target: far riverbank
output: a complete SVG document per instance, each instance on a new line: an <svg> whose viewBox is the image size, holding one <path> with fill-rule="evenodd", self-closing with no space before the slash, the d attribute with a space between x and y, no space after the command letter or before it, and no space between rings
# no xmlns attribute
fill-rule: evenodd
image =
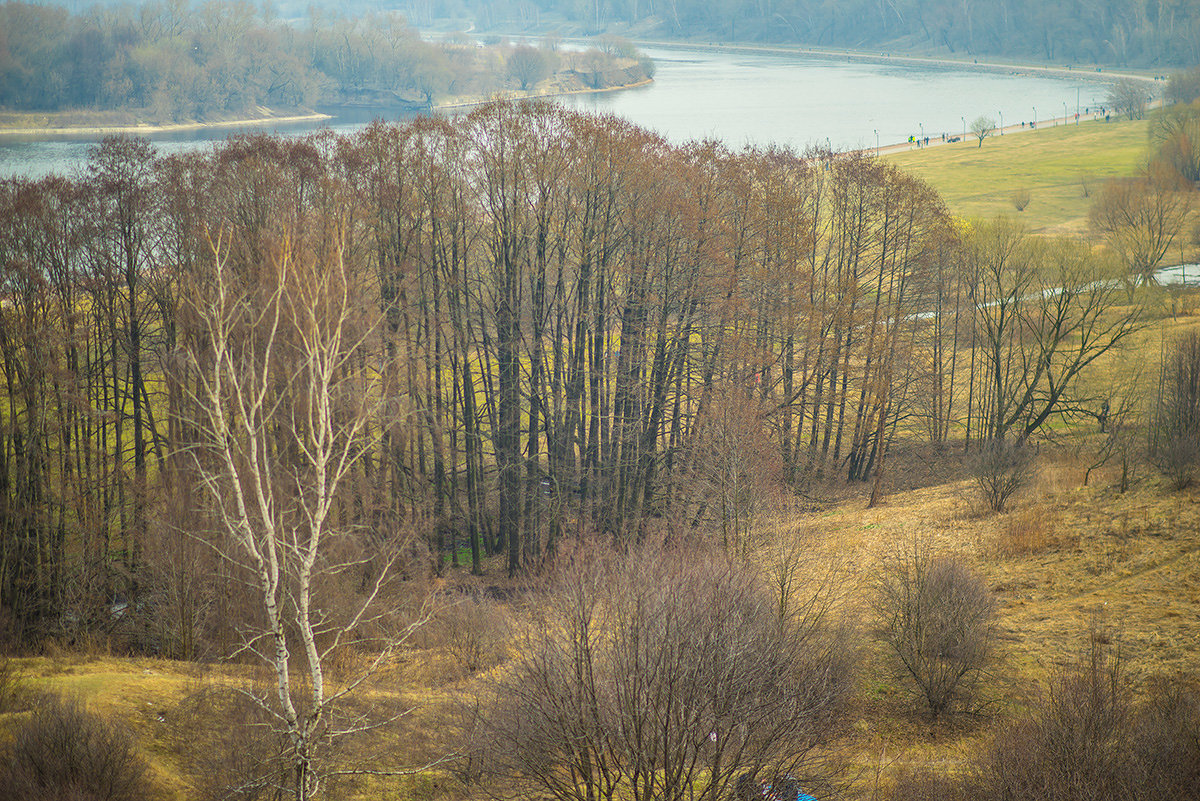
<svg viewBox="0 0 1200 801"><path fill-rule="evenodd" d="M313 111L296 114L269 114L253 117L211 121L187 121L168 123L94 124L69 124L59 125L47 124L39 126L17 125L10 127L0 124L0 137L11 140L60 136L69 137L99 137L118 134L156 135L193 132L278 124L293 124L316 123L332 119L332 115Z"/></svg>
<svg viewBox="0 0 1200 801"><path fill-rule="evenodd" d="M123 134L149 136L266 126L315 124L335 120L336 114L308 111L303 113L289 114L268 113L258 116L226 120L153 123L110 124L90 122L74 124L51 124L54 115L20 114L23 119L42 117L47 122L41 126L18 122L10 125L0 115L0 141L37 140L56 137L73 138L92 138ZM509 90L488 96L460 96L443 99L427 107L436 110L455 110L476 107L496 100L512 102L530 99L553 98L606 93L647 86L654 82L636 62L608 76L621 82L595 88L584 85L578 75L569 72L556 75L531 90ZM81 112L65 112L62 116L79 117ZM379 113L399 110L380 106ZM108 116L112 114L102 112L99 116Z"/></svg>

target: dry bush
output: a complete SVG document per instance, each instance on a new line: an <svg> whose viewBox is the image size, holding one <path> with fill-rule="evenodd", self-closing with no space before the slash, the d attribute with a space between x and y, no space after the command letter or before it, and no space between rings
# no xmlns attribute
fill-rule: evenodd
<svg viewBox="0 0 1200 801"><path fill-rule="evenodd" d="M975 753L964 776L954 778L921 773L898 782L891 801L929 801L1038 799L1042 801L1104 801L1131 798L1164 801L1200 797L1200 693L1194 684L1175 679L1152 682L1144 702L1135 706L1132 688L1126 680L1119 653L1109 633L1093 624L1083 655L1051 674L1048 690L1028 716L1009 722L998 731L988 745Z"/></svg>
<svg viewBox="0 0 1200 801"><path fill-rule="evenodd" d="M970 782L971 797L986 801L991 799L1036 798L1045 801L1073 801L1077 799L1114 799L1138 797L1141 772L1130 756L1128 737L1133 719L1132 695L1124 679L1119 652L1107 642L1110 637L1095 627L1090 633L1088 646L1081 658L1054 673L1044 698L1031 717L1007 724L975 759Z"/></svg>
<svg viewBox="0 0 1200 801"><path fill-rule="evenodd" d="M1171 799L1200 798L1200 691L1194 683L1161 679L1150 684L1145 701L1139 708L1131 739L1132 750L1141 767L1141 775L1145 777L1140 798L1167 801Z"/></svg>
<svg viewBox="0 0 1200 801"><path fill-rule="evenodd" d="M1057 522L1042 504L1030 506L1010 514L1005 518L996 539L996 552L1000 557L1015 558L1042 553L1057 546L1059 542L1053 529Z"/></svg>
<svg viewBox="0 0 1200 801"><path fill-rule="evenodd" d="M1003 512L1010 500L1031 482L1036 472L1033 454L1028 445L1001 440L993 440L984 444L972 460L971 468L985 504L992 512Z"/></svg>
<svg viewBox="0 0 1200 801"><path fill-rule="evenodd" d="M896 777L890 793L887 797L890 801L967 801L971 798L966 792L961 780L939 774L928 768L902 770Z"/></svg>
<svg viewBox="0 0 1200 801"><path fill-rule="evenodd" d="M505 655L510 634L507 614L493 601L483 596L473 594L448 604L437 616L435 626L442 636L444 648L464 675L472 675L478 671L490 669L501 662Z"/></svg>
<svg viewBox="0 0 1200 801"><path fill-rule="evenodd" d="M288 785L287 740L273 730L268 713L245 692L235 688L204 686L189 694L168 716L175 746L182 754L184 770L190 777L199 801L234 798L244 801L277 798L279 789Z"/></svg>
<svg viewBox="0 0 1200 801"><path fill-rule="evenodd" d="M30 716L17 727L12 740L0 753L0 784L4 798L13 801L141 801L154 796L154 789L148 777L146 765L138 754L132 737L120 727L89 712L77 701L46 695L33 708Z"/></svg>
<svg viewBox="0 0 1200 801"><path fill-rule="evenodd" d="M542 598L509 667L489 680L476 715L463 718L474 738L465 751L472 770L494 792L584 800L624 793L633 785L639 797L679 801L704 788L706 797L727 798L739 774L749 773L753 780L788 774L813 787L825 769L817 751L838 736L854 664L842 633L821 607L781 620L776 597L757 570L723 552L704 552L693 546L684 554L646 545L619 555L603 547L564 547L557 557L550 588Z"/></svg>
<svg viewBox="0 0 1200 801"><path fill-rule="evenodd" d="M269 669L260 666L252 682L238 687L215 684L200 684L165 715L165 739L179 755L183 771L195 790L191 797L201 801L274 801L295 796L294 748L276 713L267 706L275 677ZM409 709L396 694L375 692L374 684L338 707L327 728L348 733L334 738L325 734L313 738L314 755L330 769L323 779L323 798L345 798L354 787L353 771L391 771L399 742L413 739L401 723Z"/></svg>
<svg viewBox="0 0 1200 801"><path fill-rule="evenodd" d="M985 583L958 556L935 556L922 542L885 556L879 571L873 605L886 642L896 659L898 677L908 681L933 718L956 709L970 709L976 704L978 685L991 658L997 605Z"/></svg>
<svg viewBox="0 0 1200 801"><path fill-rule="evenodd" d="M1019 212L1023 212L1031 201L1032 197L1031 191L1027 188L1023 187L1013 191L1011 197L1011 201L1015 209Z"/></svg>

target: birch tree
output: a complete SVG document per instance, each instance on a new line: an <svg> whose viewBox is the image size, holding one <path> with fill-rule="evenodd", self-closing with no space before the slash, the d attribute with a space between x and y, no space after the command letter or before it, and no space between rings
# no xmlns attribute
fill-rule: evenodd
<svg viewBox="0 0 1200 801"><path fill-rule="evenodd" d="M190 366L198 377L192 397L198 441L191 451L200 482L208 494L219 528L213 547L250 577L260 606L244 634L242 650L256 656L272 669L273 689L254 698L268 711L289 744L276 789L300 800L319 797L329 776L360 771L340 767L327 758L327 746L339 737L364 730L365 720L344 715L340 702L361 686L429 615L424 607L405 624L391 625L383 599L401 543L399 537L375 538L368 549L338 497L355 464L374 445L368 424L381 400L376 380L382 372L365 358L378 315L354 303L353 275L344 258L346 232L340 227L318 245L305 245L288 230L281 233L257 275L238 274L231 265L227 235L210 236L211 258L198 275L189 298L194 330L185 345ZM367 663L351 675L330 674L330 657L343 646L361 646ZM352 572L363 577L351 599L343 592L333 605L325 592L339 576Z"/></svg>

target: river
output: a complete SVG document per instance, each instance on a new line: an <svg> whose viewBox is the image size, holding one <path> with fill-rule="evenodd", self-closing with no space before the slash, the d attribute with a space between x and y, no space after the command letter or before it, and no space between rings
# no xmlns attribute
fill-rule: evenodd
<svg viewBox="0 0 1200 801"><path fill-rule="evenodd" d="M679 46L654 46L642 48L657 62L654 84L610 93L569 96L560 101L571 107L616 114L661 133L676 143L712 136L734 146L778 143L800 148L810 144L827 144L836 149L856 149L907 141L909 136L961 135L976 117L986 116L1008 125L1038 117L1043 120L1092 107L1104 102L1109 87L1091 79L1020 73L981 72L962 67L863 62L829 56L820 57L778 52L721 50ZM59 137L41 141L0 142L0 177L19 175L37 177L54 172L70 173L82 166L95 139ZM227 129L161 135L153 137L161 153L201 148L232 133ZM333 119L327 127L348 133L363 126L371 115ZM283 134L303 133L318 127L311 124L277 128Z"/></svg>

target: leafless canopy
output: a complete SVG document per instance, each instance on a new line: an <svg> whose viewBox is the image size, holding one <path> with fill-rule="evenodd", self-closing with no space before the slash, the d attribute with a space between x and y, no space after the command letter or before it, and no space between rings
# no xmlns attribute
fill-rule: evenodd
<svg viewBox="0 0 1200 801"><path fill-rule="evenodd" d="M991 658L996 613L994 600L983 581L971 571L960 557L935 555L924 543L915 544L886 556L879 572L875 609L886 642L897 659L899 675L910 683L933 717L971 704L978 679Z"/></svg>
<svg viewBox="0 0 1200 801"><path fill-rule="evenodd" d="M834 736L850 673L844 644L824 615L827 604L797 605L805 614L781 617L778 604L754 570L720 556L694 558L648 550L624 555L586 548L563 556L546 603L511 669L496 677L486 696L472 755L483 763L489 788L499 795L585 801L627 791L634 799L724 799L740 773L764 777L790 773L810 785L822 780L817 750Z"/></svg>

